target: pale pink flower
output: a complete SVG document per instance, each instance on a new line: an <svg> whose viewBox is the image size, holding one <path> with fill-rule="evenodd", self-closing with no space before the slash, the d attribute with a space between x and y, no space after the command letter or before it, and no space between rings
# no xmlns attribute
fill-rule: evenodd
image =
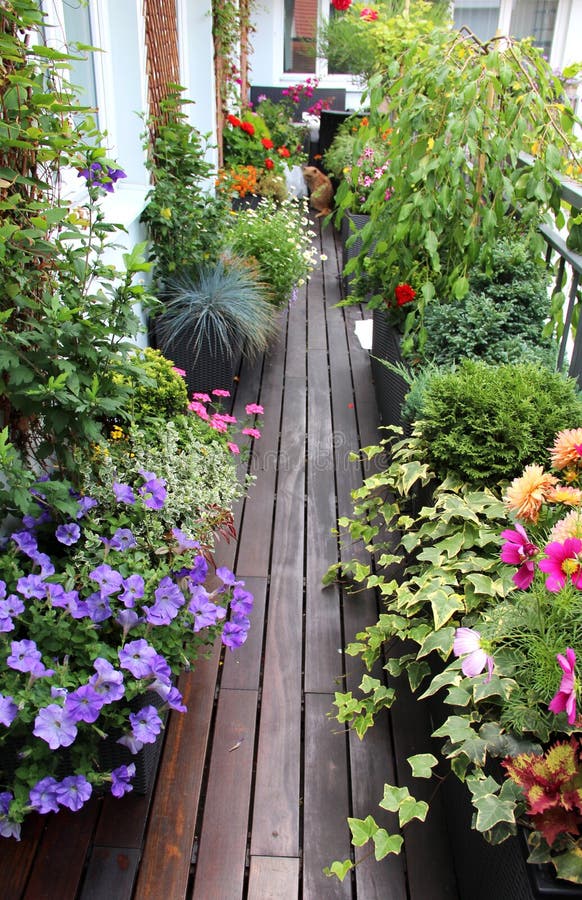
<svg viewBox="0 0 582 900"><path fill-rule="evenodd" d="M227 446L230 451L235 455L241 454L240 453L240 449L238 445L236 443L232 442L227 442Z"/></svg>
<svg viewBox="0 0 582 900"><path fill-rule="evenodd" d="M176 374L182 377L186 377L186 371L176 366L172 366L172 371Z"/></svg>
<svg viewBox="0 0 582 900"><path fill-rule="evenodd" d="M474 677L479 674L487 667L488 675L485 680L487 682L491 680L494 666L494 658L486 652L481 645L481 634L476 630L464 627L456 628L453 647L454 654L459 657L466 655L462 662L461 667L463 674L467 677Z"/></svg>

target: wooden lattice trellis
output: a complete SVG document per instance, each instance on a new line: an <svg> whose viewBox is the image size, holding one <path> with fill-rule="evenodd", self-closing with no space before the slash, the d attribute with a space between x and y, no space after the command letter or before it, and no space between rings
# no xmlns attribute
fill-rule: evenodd
<svg viewBox="0 0 582 900"><path fill-rule="evenodd" d="M176 6L175 0L143 0L145 23L146 57L146 70L148 82L148 99L150 116L159 117L161 101L168 95L168 84L180 84L180 76Z"/></svg>

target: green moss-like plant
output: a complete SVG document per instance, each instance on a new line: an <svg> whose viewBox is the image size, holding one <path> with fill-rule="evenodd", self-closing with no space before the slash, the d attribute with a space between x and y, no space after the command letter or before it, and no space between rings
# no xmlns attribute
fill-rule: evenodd
<svg viewBox="0 0 582 900"><path fill-rule="evenodd" d="M469 482L492 486L502 480L509 480L521 473L525 464L536 462L545 464L548 448L558 430L582 426L582 400L578 394L575 381L559 373L549 371L531 363L510 364L493 367L479 361L464 359L456 370L436 373L428 380L421 404L419 428L427 445L427 457L442 478L450 472Z"/></svg>

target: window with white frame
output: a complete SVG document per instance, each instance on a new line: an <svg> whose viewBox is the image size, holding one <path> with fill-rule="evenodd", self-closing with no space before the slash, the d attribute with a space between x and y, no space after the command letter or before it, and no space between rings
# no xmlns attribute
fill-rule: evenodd
<svg viewBox="0 0 582 900"><path fill-rule="evenodd" d="M546 56L550 56L558 7L558 0L455 0L454 9L454 27L466 26L482 41L487 41L498 33L508 32L511 37L519 38L532 37L536 45L540 47Z"/></svg>

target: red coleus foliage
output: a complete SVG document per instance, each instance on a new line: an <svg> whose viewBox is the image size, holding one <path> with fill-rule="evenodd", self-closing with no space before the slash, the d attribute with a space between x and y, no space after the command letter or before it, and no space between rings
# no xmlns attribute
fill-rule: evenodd
<svg viewBox="0 0 582 900"><path fill-rule="evenodd" d="M395 294L397 305L400 307L405 305L413 300L416 296L416 291L407 283L397 284L395 290Z"/></svg>
<svg viewBox="0 0 582 900"><path fill-rule="evenodd" d="M352 0L331 0L332 4L334 8L341 11L345 11L350 7Z"/></svg>
<svg viewBox="0 0 582 900"><path fill-rule="evenodd" d="M503 765L506 769L510 778L520 786L527 803L527 814L531 817L534 827L539 831L550 846L554 843L560 834L579 835L582 825L582 739L572 737L570 742L556 743L543 755L523 754L504 760Z"/></svg>

